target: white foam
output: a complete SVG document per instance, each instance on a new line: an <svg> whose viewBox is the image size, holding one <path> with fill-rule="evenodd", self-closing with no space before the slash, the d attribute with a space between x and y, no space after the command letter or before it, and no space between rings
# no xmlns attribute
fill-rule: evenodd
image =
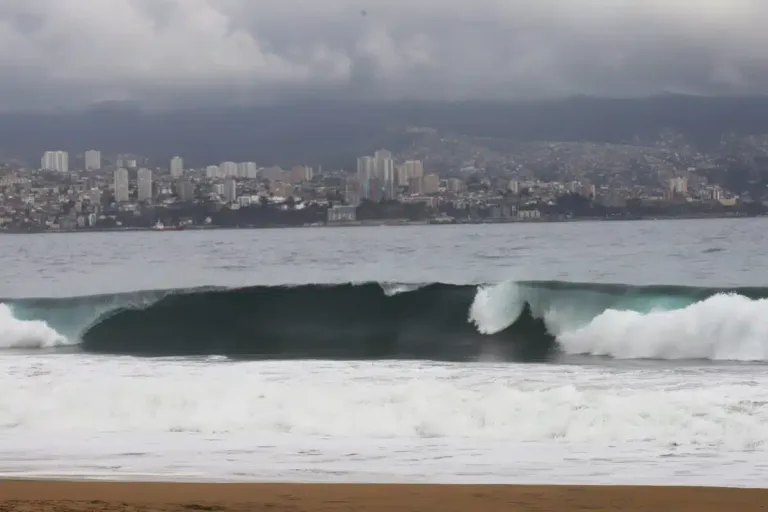
<svg viewBox="0 0 768 512"><path fill-rule="evenodd" d="M149 359L80 355L32 355L21 357L0 354L0 442L4 474L59 474L162 475L164 479L197 474L200 478L362 480L497 482L561 482L622 483L647 479L668 483L734 482L763 484L768 456L768 408L762 405L768 376L751 365L692 368L636 367L618 368L545 365L431 364L412 362L228 362L194 359Z"/></svg>
<svg viewBox="0 0 768 512"><path fill-rule="evenodd" d="M475 324L480 333L489 335L497 333L512 325L522 311L524 300L520 295L520 289L514 281L505 281L495 285L479 287L469 312L469 321Z"/></svg>
<svg viewBox="0 0 768 512"><path fill-rule="evenodd" d="M500 332L514 323L527 301L531 306L533 315L544 320L549 332L555 336L561 349L568 354L608 356L620 359L698 359L744 361L768 361L768 299L753 300L736 294L719 294L682 308L662 309L644 313L631 310L609 309L602 311L586 296L579 302L578 297L555 291L541 293L509 281L492 286L479 288L470 309L469 320L475 324L479 332L490 335Z"/></svg>
<svg viewBox="0 0 768 512"><path fill-rule="evenodd" d="M386 295L392 297L404 293L415 291L425 286L426 285L420 284L389 283L380 283L380 285L385 294Z"/></svg>
<svg viewBox="0 0 768 512"><path fill-rule="evenodd" d="M0 349L17 348L23 349L42 348L47 348L67 344L67 339L49 326L44 321L36 320L20 320L14 317L11 308L5 304L0 303Z"/></svg>
<svg viewBox="0 0 768 512"><path fill-rule="evenodd" d="M105 359L82 356L59 356L40 362L19 358L0 377L0 430L31 434L45 432L145 432L248 433L258 437L284 434L344 438L463 439L558 443L577 445L633 443L655 450L711 448L745 450L763 446L768 440L768 408L760 406L765 379L757 386L749 379L730 374L713 378L710 374L679 375L679 370L617 373L573 367L510 365L433 365L414 363L347 363L315 362L253 363L149 361L131 358Z"/></svg>
<svg viewBox="0 0 768 512"><path fill-rule="evenodd" d="M768 361L768 299L754 300L736 294L719 294L682 309L666 311L656 311L645 314L632 311L607 310L584 327L558 334L558 342L564 351L571 354L583 354L602 355L626 359L648 358L661 359L700 359L746 361Z"/></svg>

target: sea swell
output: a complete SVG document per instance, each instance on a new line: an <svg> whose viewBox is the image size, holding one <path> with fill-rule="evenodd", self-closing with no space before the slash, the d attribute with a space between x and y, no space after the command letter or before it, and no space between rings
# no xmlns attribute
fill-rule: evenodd
<svg viewBox="0 0 768 512"><path fill-rule="evenodd" d="M750 361L768 361L768 288L709 288L576 283L553 281L512 281L483 286L434 283L376 283L228 288L209 287L179 290L153 290L121 294L53 299L12 299L0 300L0 348L26 349L68 346L87 352L152 356L211 355L257 358L389 359L546 361L567 355L590 355L629 359L697 359Z"/></svg>

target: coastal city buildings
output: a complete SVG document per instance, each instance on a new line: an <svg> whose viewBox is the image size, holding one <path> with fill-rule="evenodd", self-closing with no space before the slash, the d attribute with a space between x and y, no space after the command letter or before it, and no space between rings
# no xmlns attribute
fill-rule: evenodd
<svg viewBox="0 0 768 512"><path fill-rule="evenodd" d="M365 156L357 158L357 172L358 178L361 183L375 178L376 174L375 169L375 161L374 157L370 156Z"/></svg>
<svg viewBox="0 0 768 512"><path fill-rule="evenodd" d="M225 179L223 183L223 188L221 196L223 197L224 201L231 203L237 199L237 186L236 182L234 178L230 176Z"/></svg>
<svg viewBox="0 0 768 512"><path fill-rule="evenodd" d="M241 162L237 164L237 170L236 174L237 178L246 179L256 179L258 176L258 168L255 162Z"/></svg>
<svg viewBox="0 0 768 512"><path fill-rule="evenodd" d="M170 162L170 166L169 171L172 178L178 178L182 176L184 169L184 163L182 158L178 156L174 156Z"/></svg>
<svg viewBox="0 0 768 512"><path fill-rule="evenodd" d="M139 202L147 202L152 200L153 194L152 171L146 168L138 169L137 176L137 198Z"/></svg>
<svg viewBox="0 0 768 512"><path fill-rule="evenodd" d="M114 198L117 203L127 203L129 200L129 174L127 169L123 168L120 168L114 171Z"/></svg>
<svg viewBox="0 0 768 512"><path fill-rule="evenodd" d="M422 161L417 160L407 160L402 165L397 168L398 174L397 180L399 186L407 186L414 180L419 180L423 178L424 174Z"/></svg>
<svg viewBox="0 0 768 512"><path fill-rule="evenodd" d="M421 131L397 152L382 148L353 159L348 170L303 164L279 165L229 159L217 165L187 165L181 156L156 162L146 156L128 153L103 155L97 148L81 153L55 150L43 152L39 165L25 166L17 160L0 160L0 231L147 228L155 225L192 227L294 225L340 225L385 222L520 222L582 218L628 218L713 215L756 215L768 209L765 187L755 177L768 172L768 136L725 140L719 153L705 154L675 143L675 138L644 146L569 142L488 141Z"/></svg>
<svg viewBox="0 0 768 512"><path fill-rule="evenodd" d="M683 196L687 196L688 192L688 186L687 179L683 177L677 177L670 180L670 191L672 195Z"/></svg>
<svg viewBox="0 0 768 512"><path fill-rule="evenodd" d="M226 162L222 162L219 166L219 176L224 177L236 177L239 165L234 162L228 161Z"/></svg>
<svg viewBox="0 0 768 512"><path fill-rule="evenodd" d="M381 149L375 152L373 156L364 156L357 159L357 176L360 183L361 197L367 200L377 201L383 199L393 199L397 197L397 191L399 183L395 171L394 159L392 154L389 150Z"/></svg>
<svg viewBox="0 0 768 512"><path fill-rule="evenodd" d="M97 150L90 150L85 152L84 156L84 160L85 170L90 171L97 170L101 170L101 152Z"/></svg>
<svg viewBox="0 0 768 512"><path fill-rule="evenodd" d="M69 156L67 152L58 150L59 151L46 151L43 155L41 161L41 170L60 172L68 172L69 168Z"/></svg>

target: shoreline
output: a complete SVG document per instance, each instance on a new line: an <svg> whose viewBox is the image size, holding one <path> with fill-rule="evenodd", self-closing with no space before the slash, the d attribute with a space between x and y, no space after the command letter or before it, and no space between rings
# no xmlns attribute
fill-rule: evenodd
<svg viewBox="0 0 768 512"><path fill-rule="evenodd" d="M586 217L562 219L543 218L539 219L508 219L476 222L444 222L418 221L399 222L395 220L345 222L312 225L280 225L258 226L217 226L213 225L203 226L185 226L181 228L170 227L165 229L158 229L149 227L82 228L84 229L12 231L0 229L0 235L70 234L116 232L166 232L236 230L265 230L306 228L381 227L452 226L505 225L527 225L596 222L632 222L655 221L696 220L748 219L767 217L763 215L718 215L684 215L649 217L620 217L614 218Z"/></svg>
<svg viewBox="0 0 768 512"><path fill-rule="evenodd" d="M153 512L174 512L200 510L224 512L238 512L267 510L275 512L300 511L339 512L343 511L392 512L536 511L540 512L601 511L654 512L667 510L677 512L711 512L725 510L744 512L763 510L768 500L768 489L716 487L638 486L553 485L465 485L443 484L326 484L292 483L175 483L152 481L131 482L121 481L1 479L0 484L0 512L88 512L92 511Z"/></svg>

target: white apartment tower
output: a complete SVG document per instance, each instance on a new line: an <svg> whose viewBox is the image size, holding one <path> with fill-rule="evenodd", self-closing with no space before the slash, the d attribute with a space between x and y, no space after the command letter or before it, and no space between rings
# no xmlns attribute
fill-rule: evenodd
<svg viewBox="0 0 768 512"><path fill-rule="evenodd" d="M400 185L407 185L415 178L421 179L423 176L423 163L418 160L410 160L405 162L402 166L398 168L398 178L397 180Z"/></svg>
<svg viewBox="0 0 768 512"><path fill-rule="evenodd" d="M376 177L384 182L390 180L394 180L394 162L390 151L381 149L383 150L378 150L374 153L375 167L375 171Z"/></svg>
<svg viewBox="0 0 768 512"><path fill-rule="evenodd" d="M257 178L258 174L258 170L257 166L255 162L241 162L237 164L237 171L236 176L239 178L253 179Z"/></svg>
<svg viewBox="0 0 768 512"><path fill-rule="evenodd" d="M390 151L381 149L383 150L377 150L374 155L375 165L375 176L382 184L385 198L390 199L395 197L396 176L395 175L394 161Z"/></svg>
<svg viewBox="0 0 768 512"><path fill-rule="evenodd" d="M138 170L137 175L137 196L139 201L151 201L153 197L153 189L152 191L153 180L152 171L149 169L143 168Z"/></svg>
<svg viewBox="0 0 768 512"><path fill-rule="evenodd" d="M360 182L364 182L375 178L375 162L374 157L368 156L364 156L357 159L357 168L358 178Z"/></svg>
<svg viewBox="0 0 768 512"><path fill-rule="evenodd" d="M222 162L219 167L219 172L220 176L229 177L233 177L237 175L238 165L234 162L228 161L226 162Z"/></svg>
<svg viewBox="0 0 768 512"><path fill-rule="evenodd" d="M41 169L47 171L68 172L68 153L64 151L45 151L41 160Z"/></svg>
<svg viewBox="0 0 768 512"><path fill-rule="evenodd" d="M128 170L124 168L119 168L114 173L114 196L116 202L129 202L129 177Z"/></svg>
<svg viewBox="0 0 768 512"><path fill-rule="evenodd" d="M438 175L434 174L429 174L424 176L422 180L423 185L422 192L424 194L434 194L439 191L440 179Z"/></svg>
<svg viewBox="0 0 768 512"><path fill-rule="evenodd" d="M96 150L89 150L85 152L84 156L85 170L101 170L101 155L100 151Z"/></svg>
<svg viewBox="0 0 768 512"><path fill-rule="evenodd" d="M170 174L173 178L177 178L181 177L183 173L184 167L183 159L179 156L176 156L171 159L170 164Z"/></svg>

